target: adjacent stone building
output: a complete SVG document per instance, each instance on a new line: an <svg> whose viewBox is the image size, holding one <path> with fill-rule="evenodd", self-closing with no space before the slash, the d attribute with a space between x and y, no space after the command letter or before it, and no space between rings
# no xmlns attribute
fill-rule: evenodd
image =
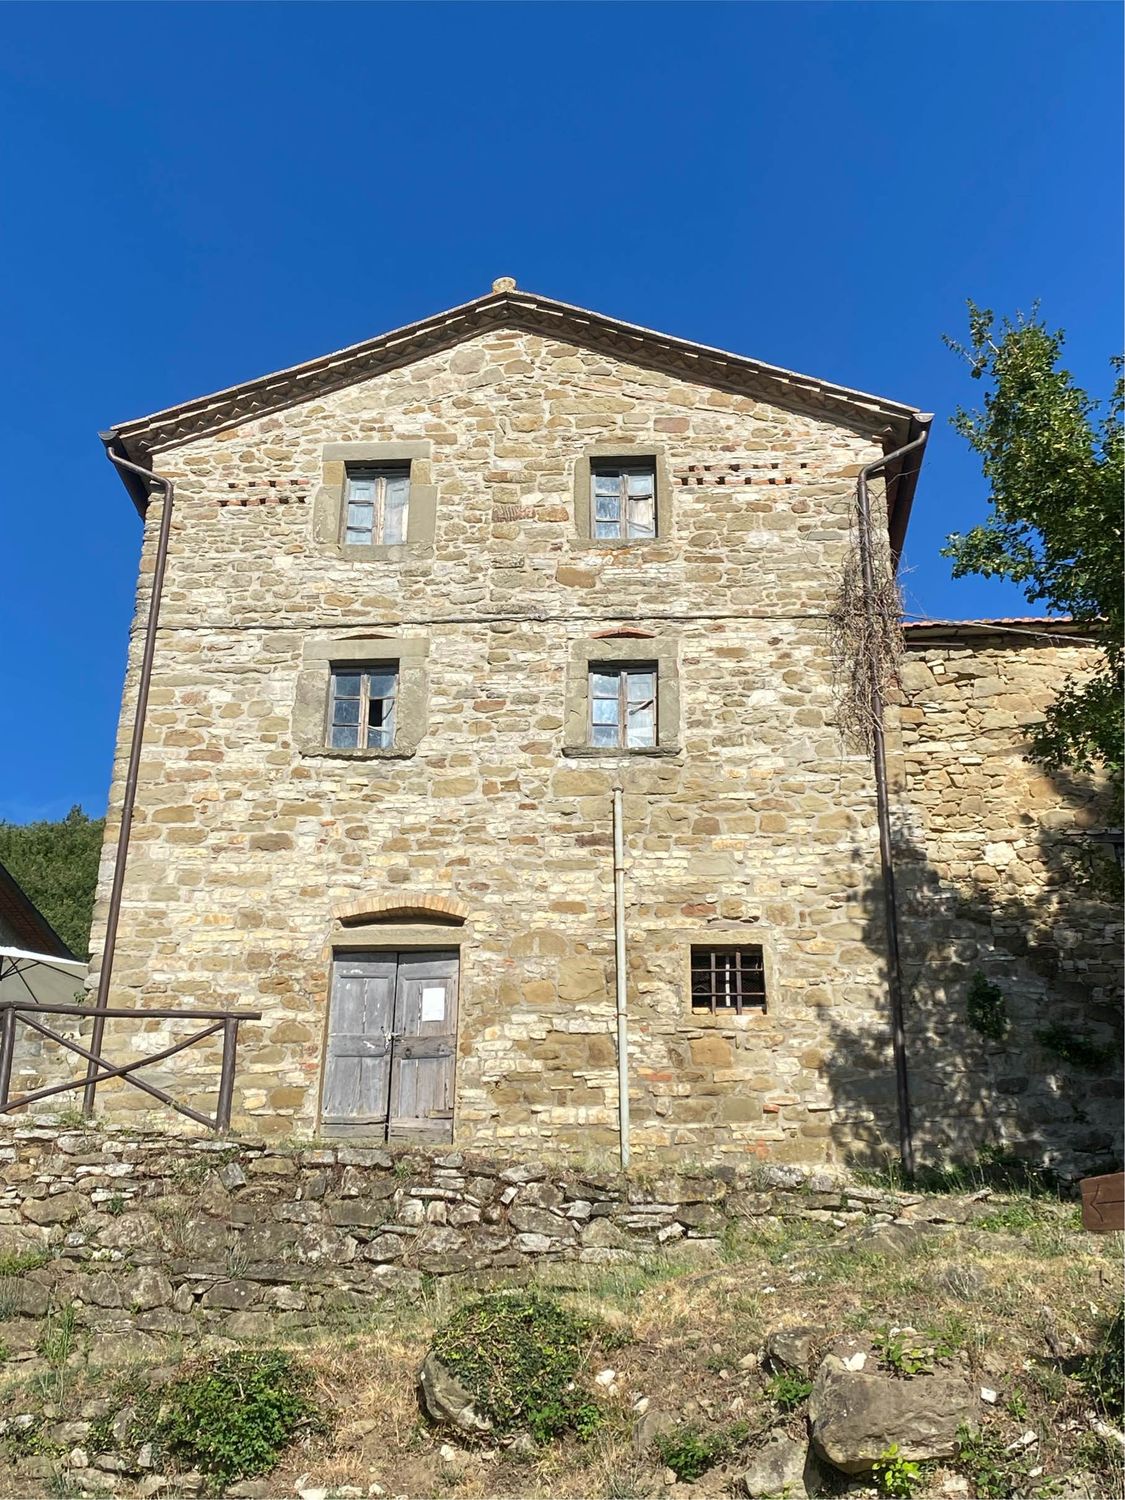
<svg viewBox="0 0 1125 1500"><path fill-rule="evenodd" d="M872 769L837 733L826 621L851 546L858 469L924 432L928 420L911 408L607 319L498 283L488 297L340 353L112 430L109 448L175 482L172 532L111 997L113 1005L225 1007L261 1011L240 1033L234 1127L257 1134L435 1141L610 1157L619 1147L613 807L621 789L631 1145L635 1157L804 1160L881 1156L896 1140ZM1039 1153L1101 1152L1106 1122L1040 1121L1030 1134L1012 1102L1042 1096L1026 1065L946 1057L961 1050L966 985L977 967L1007 977L998 895L1036 900L1046 876L1033 850L1039 828L1087 814L1021 762L1027 718L1081 647L1057 638L1033 655L998 637L913 640L902 723L892 725L902 831L917 864L922 948L955 958L934 982L931 957L920 962L911 1033L921 1141L949 1155L1028 1138ZM93 950L98 965L161 501L133 483L146 532ZM213 1108L218 1042L182 1053L150 1075L186 1103ZM1104 1001L1113 987L1103 911L1067 958ZM886 473L884 545L900 547L917 477L917 463ZM155 1050L182 1025L152 1021L144 1031L110 1022L107 1051ZM978 887L992 903L968 942L943 902ZM102 1085L100 1111L148 1110L152 1101L128 1086ZM1027 972L1015 1008L1054 1003L1056 979ZM953 1093L982 1084L979 1105L947 1113Z"/></svg>

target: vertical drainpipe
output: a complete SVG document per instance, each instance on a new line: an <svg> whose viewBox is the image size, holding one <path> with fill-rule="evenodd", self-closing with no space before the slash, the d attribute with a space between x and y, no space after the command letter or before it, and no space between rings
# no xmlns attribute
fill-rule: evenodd
<svg viewBox="0 0 1125 1500"><path fill-rule="evenodd" d="M127 460L107 446L107 456L118 469L130 472L163 491L163 501L150 594L119 830L94 1010L89 1051L100 1057L108 1001L133 815L160 607L169 544L174 489L172 481ZM92 1060L88 1065L83 1096L83 1114L89 1117L93 1115L99 1065Z"/></svg>
<svg viewBox="0 0 1125 1500"><path fill-rule="evenodd" d="M878 658L873 655L870 661L872 712L872 753L876 795L887 948L888 978L902 1167L909 1179L915 1174L915 1159L905 1036L903 987L890 819L884 724L884 707ZM874 560L871 511L868 481L875 472L923 448L928 438L928 427L918 437L862 468L857 481L858 537L865 601L869 609L875 593Z"/></svg>
<svg viewBox="0 0 1125 1500"><path fill-rule="evenodd" d="M627 965L625 931L623 805L623 789L618 785L613 788L613 845L616 1001L620 1155L621 1169L626 1172L630 1165L627 1000Z"/></svg>

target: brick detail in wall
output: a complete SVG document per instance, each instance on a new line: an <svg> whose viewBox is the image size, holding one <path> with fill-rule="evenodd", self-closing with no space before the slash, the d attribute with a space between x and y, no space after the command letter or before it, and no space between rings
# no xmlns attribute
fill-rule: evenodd
<svg viewBox="0 0 1125 1500"><path fill-rule="evenodd" d="M776 463L765 465L744 461L730 460L711 464L692 464L674 471L674 480L680 487L689 486L788 485L808 479L809 463L799 462L794 473L780 473L780 464Z"/></svg>
<svg viewBox="0 0 1125 1500"><path fill-rule="evenodd" d="M312 480L305 478L228 481L227 489L233 493L217 496L217 503L220 508L268 506L303 503L307 502L313 486Z"/></svg>

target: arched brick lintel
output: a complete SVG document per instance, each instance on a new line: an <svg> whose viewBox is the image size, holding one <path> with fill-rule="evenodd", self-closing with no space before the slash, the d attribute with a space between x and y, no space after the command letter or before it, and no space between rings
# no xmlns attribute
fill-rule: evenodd
<svg viewBox="0 0 1125 1500"><path fill-rule="evenodd" d="M469 908L455 897L422 893L378 899L359 898L334 906L332 914L334 919L348 925L370 921L406 921L430 918L449 923L461 924L470 916Z"/></svg>

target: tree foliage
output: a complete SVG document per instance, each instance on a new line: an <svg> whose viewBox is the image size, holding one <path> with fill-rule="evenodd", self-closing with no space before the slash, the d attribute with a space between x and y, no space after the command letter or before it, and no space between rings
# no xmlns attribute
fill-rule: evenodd
<svg viewBox="0 0 1125 1500"><path fill-rule="evenodd" d="M952 423L979 455L990 486L992 512L984 524L949 538L943 555L954 559L954 576L1006 577L1022 586L1029 601L1075 619L1100 647L1100 662L1091 677L1066 682L1033 734L1032 755L1048 769L1108 772L1119 808L1123 757L1122 700L1123 662L1122 558L1123 414L1125 395L1121 357L1111 361L1117 377L1107 402L1094 401L1060 364L1065 334L1050 330L1037 314L997 323L992 312L969 303L969 345L945 342L969 362L972 376L989 381L982 410L958 409Z"/></svg>
<svg viewBox="0 0 1125 1500"><path fill-rule="evenodd" d="M79 957L87 957L89 937L105 819L91 819L75 804L64 820L19 824L0 822L0 860L72 951Z"/></svg>

